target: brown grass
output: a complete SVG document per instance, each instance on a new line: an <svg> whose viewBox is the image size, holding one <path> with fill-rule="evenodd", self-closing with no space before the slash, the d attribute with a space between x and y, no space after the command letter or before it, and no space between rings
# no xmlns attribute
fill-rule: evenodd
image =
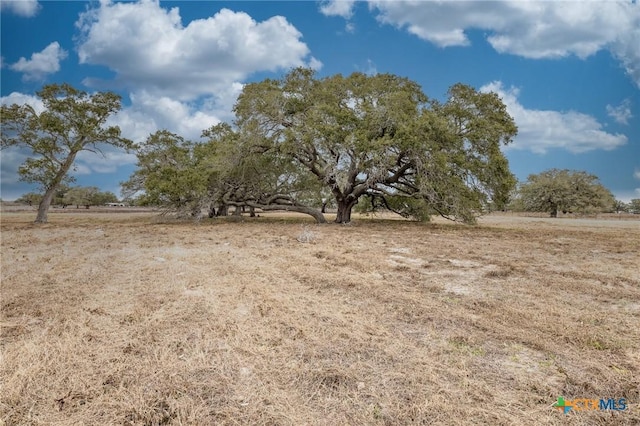
<svg viewBox="0 0 640 426"><path fill-rule="evenodd" d="M325 425L481 424L494 425L577 425L640 424L640 223L489 216L477 227L366 219L349 226L315 225L303 219L267 215L240 223L206 220L197 224L161 221L148 214L81 213L52 214L48 225L32 226L33 213L2 213L2 275L0 424L9 425L201 425L216 424ZM626 398L629 408L623 412L574 412L566 416L552 407L557 398Z"/></svg>

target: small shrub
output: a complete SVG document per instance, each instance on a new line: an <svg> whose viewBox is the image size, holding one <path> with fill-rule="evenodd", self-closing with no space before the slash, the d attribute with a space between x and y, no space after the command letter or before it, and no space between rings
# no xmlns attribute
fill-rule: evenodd
<svg viewBox="0 0 640 426"><path fill-rule="evenodd" d="M315 234L306 226L304 226L302 231L296 238L298 242L305 243L311 243L315 242L316 238Z"/></svg>

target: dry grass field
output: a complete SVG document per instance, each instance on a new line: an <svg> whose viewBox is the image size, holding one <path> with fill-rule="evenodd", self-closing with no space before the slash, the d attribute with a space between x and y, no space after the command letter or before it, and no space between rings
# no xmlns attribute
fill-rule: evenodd
<svg viewBox="0 0 640 426"><path fill-rule="evenodd" d="M151 214L52 213L49 225L33 226L34 212L1 213L1 304L0 425L467 425L640 425L640 221L488 217L475 227L360 218L350 226L316 225L303 219L271 215L238 222L219 220L184 223L161 220ZM552 407L558 398L626 398L626 411L573 411L566 415Z"/></svg>

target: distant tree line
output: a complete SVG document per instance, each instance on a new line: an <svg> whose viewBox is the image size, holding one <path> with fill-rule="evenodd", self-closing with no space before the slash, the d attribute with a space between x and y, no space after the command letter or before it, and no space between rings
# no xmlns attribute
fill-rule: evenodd
<svg viewBox="0 0 640 426"><path fill-rule="evenodd" d="M76 206L76 208L83 207L88 210L91 206L102 206L111 203L119 203L118 197L114 193L107 191L103 192L98 188L93 186L89 187L83 187L79 186L71 187L62 184L55 192L52 201L53 205L61 206L64 208L68 206ZM31 205L39 205L43 199L43 194L35 192L31 192L23 195L15 202Z"/></svg>
<svg viewBox="0 0 640 426"><path fill-rule="evenodd" d="M122 184L124 197L138 204L155 206L195 218L206 212L212 217L230 213L281 210L309 214L318 222L326 222L326 208L334 208L336 223L349 223L354 208L362 212L391 211L409 219L427 220L433 215L472 224L481 213L509 208L549 212L554 218L560 212L584 213L628 208L617 202L596 177L585 172L553 169L533 176L519 186L500 147L511 143L518 130L503 101L494 93L483 93L463 84L452 85L444 102L429 98L413 80L389 74L317 77L313 70L298 67L279 79L270 79L245 85L234 107L235 120L203 130L201 141L191 141L164 129L151 134L144 143L136 144L121 136L118 126L106 127L107 118L121 109L120 97L112 93L87 94L68 85L47 85L37 93L46 109L39 113L27 105L1 106L1 148L16 146L31 149L31 155L18 170L22 180L40 185L40 194L24 194L22 201L39 206L36 222L46 222L50 204L88 206L116 202L116 196L93 187L68 187L77 154L83 150L101 154L104 145L135 151L138 161L136 171Z"/></svg>
<svg viewBox="0 0 640 426"><path fill-rule="evenodd" d="M640 199L632 199L628 205L627 206L627 211L631 213L640 214Z"/></svg>

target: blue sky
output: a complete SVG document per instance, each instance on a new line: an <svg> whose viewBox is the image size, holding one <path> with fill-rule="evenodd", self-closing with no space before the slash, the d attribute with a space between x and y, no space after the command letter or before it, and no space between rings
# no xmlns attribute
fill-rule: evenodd
<svg viewBox="0 0 640 426"><path fill-rule="evenodd" d="M1 103L28 103L41 108L33 94L45 84L66 82L89 92L108 90L122 95L124 108L110 123L120 126L124 136L141 143L154 131L164 128L196 141L202 130L221 121L233 120L231 108L244 83L281 76L294 66L313 66L320 76L351 72L392 73L417 81L429 97L443 99L449 86L459 82L499 94L519 127L519 135L505 151L518 180L550 168L584 170L594 174L620 199L640 198L640 4L636 1L399 1L249 1L107 2L1 1ZM127 179L135 168L135 155L109 150L105 159L86 152L77 158L77 185L93 185L119 194L119 183ZM1 152L1 198L9 201L36 188L18 181L17 168L29 153L13 148Z"/></svg>

